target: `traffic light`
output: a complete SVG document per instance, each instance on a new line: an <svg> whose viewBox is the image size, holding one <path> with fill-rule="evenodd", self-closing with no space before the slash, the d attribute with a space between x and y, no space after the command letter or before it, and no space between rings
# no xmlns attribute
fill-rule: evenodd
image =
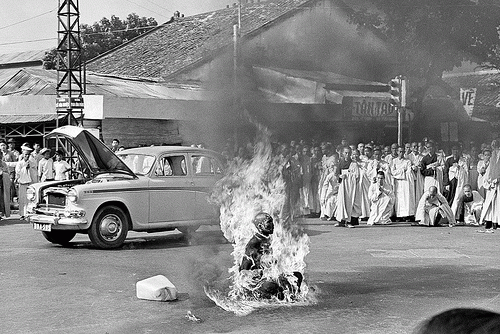
<svg viewBox="0 0 500 334"><path fill-rule="evenodd" d="M400 76L399 76L390 80L389 84L390 88L390 105L394 107L400 107L401 105L401 96L402 80Z"/></svg>

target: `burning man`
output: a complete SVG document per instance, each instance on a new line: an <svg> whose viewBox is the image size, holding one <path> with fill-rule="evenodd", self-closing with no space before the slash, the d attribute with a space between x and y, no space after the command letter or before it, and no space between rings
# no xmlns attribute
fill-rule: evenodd
<svg viewBox="0 0 500 334"><path fill-rule="evenodd" d="M481 217L481 221L485 223L485 229L496 229L500 220L500 148L496 140L491 143L492 148L492 152L489 165L484 176L484 183L486 191L486 196Z"/></svg>
<svg viewBox="0 0 500 334"><path fill-rule="evenodd" d="M376 183L372 183L369 189L369 198L371 202L370 215L366 225L383 224L390 224L391 222L390 216L391 216L393 210L394 198L394 194L391 186L387 183L385 183L385 172L379 171L376 177Z"/></svg>
<svg viewBox="0 0 500 334"><path fill-rule="evenodd" d="M424 192L419 202L416 213L416 220L420 225L429 226L440 226L441 218L447 218L449 226L452 227L455 223L455 217L445 197L439 193L436 186L431 186L428 191Z"/></svg>
<svg viewBox="0 0 500 334"><path fill-rule="evenodd" d="M390 164L390 170L394 180L395 204L395 213L397 218L407 218L415 214L415 194L414 185L415 187L413 172L411 168L411 160L404 158L404 148L400 146L397 150L397 157L392 160Z"/></svg>
<svg viewBox="0 0 500 334"><path fill-rule="evenodd" d="M284 298L284 294L287 289L290 293L300 292L300 286L302 282L302 275L298 272L293 272L294 278L296 285L295 289L283 273L276 280L262 279L264 266L261 258L271 252L271 236L274 231L274 226L273 219L268 213L260 212L253 218L253 223L257 229L257 231L247 244L245 248L245 253L239 268L240 272L245 271L252 271L251 276L252 280L257 283L253 290L259 297L266 298L271 298L274 296L281 300Z"/></svg>

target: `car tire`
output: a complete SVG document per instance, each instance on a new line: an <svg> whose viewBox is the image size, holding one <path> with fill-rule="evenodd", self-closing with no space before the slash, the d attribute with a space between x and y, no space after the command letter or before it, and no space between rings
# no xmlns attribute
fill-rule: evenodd
<svg viewBox="0 0 500 334"><path fill-rule="evenodd" d="M76 234L77 233L73 231L57 230L52 230L54 231L46 232L48 231L43 231L42 233L46 240L52 243L62 245L64 246L69 244L69 242L73 239Z"/></svg>
<svg viewBox="0 0 500 334"><path fill-rule="evenodd" d="M192 226L187 226L177 227L177 229L187 237L191 236L193 234L199 229L200 225L194 225Z"/></svg>
<svg viewBox="0 0 500 334"><path fill-rule="evenodd" d="M129 221L127 214L120 208L116 206L106 206L100 209L99 209L94 218L88 232L89 237L94 246L103 249L113 249L122 246L127 236L128 231Z"/></svg>

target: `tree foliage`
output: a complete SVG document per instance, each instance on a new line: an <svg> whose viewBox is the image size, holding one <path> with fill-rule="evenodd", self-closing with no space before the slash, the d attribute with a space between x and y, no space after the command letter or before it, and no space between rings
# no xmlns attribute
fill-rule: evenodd
<svg viewBox="0 0 500 334"><path fill-rule="evenodd" d="M500 17L500 4L495 0L369 0L371 7L351 11L349 15L350 21L357 24L359 30L369 29L373 31L385 41L390 48L394 59L394 64L389 75L402 74L423 78L428 82L441 78L443 71L450 70L455 66L459 66L463 60L469 60L485 66L500 68L500 41L499 37Z"/></svg>
<svg viewBox="0 0 500 334"><path fill-rule="evenodd" d="M86 24L81 24L80 29L82 53L81 56L82 62L89 60L126 42L148 31L153 27L158 25L157 21L153 18L141 17L135 13L130 13L124 21L113 14L109 19L104 17L98 22L93 23L92 25ZM53 49L46 53L44 60L44 67L47 69L56 69L57 50Z"/></svg>

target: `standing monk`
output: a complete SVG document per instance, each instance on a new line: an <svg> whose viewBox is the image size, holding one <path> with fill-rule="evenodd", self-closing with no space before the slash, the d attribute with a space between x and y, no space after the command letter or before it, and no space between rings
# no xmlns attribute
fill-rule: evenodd
<svg viewBox="0 0 500 334"><path fill-rule="evenodd" d="M486 229L496 229L500 220L500 149L499 144L495 139L491 145L492 151L489 165L484 177L485 181L484 181L486 192L486 197L483 206L483 210L481 216L481 222L484 222Z"/></svg>
<svg viewBox="0 0 500 334"><path fill-rule="evenodd" d="M339 164L340 176L341 182L337 198L337 207L335 217L338 222L339 222L337 226L343 226L352 227L359 224L359 218L362 213L361 210L361 193L359 181L360 175L359 167L357 162L352 161L351 156L351 149L348 147L344 147L343 152L343 156Z"/></svg>
<svg viewBox="0 0 500 334"><path fill-rule="evenodd" d="M452 155L448 157L445 162L444 169L443 183L444 183L446 192L445 192L449 205L452 206L454 201L456 201L460 192L461 192L464 185L468 183L469 177L469 162L466 156L464 156L458 146L452 146Z"/></svg>
<svg viewBox="0 0 500 334"><path fill-rule="evenodd" d="M428 189L432 186L435 186L441 193L442 183L439 181L442 180L442 170L440 166L436 152L436 148L434 142L428 141L426 144L427 153L422 159L420 165L420 169L421 173L424 177L424 189Z"/></svg>
<svg viewBox="0 0 500 334"><path fill-rule="evenodd" d="M407 218L415 214L415 201L414 178L410 160L404 157L405 151L403 147L398 147L397 154L399 155L391 161L390 167L391 173L393 176L394 181L395 203L395 209L396 217L401 218Z"/></svg>

